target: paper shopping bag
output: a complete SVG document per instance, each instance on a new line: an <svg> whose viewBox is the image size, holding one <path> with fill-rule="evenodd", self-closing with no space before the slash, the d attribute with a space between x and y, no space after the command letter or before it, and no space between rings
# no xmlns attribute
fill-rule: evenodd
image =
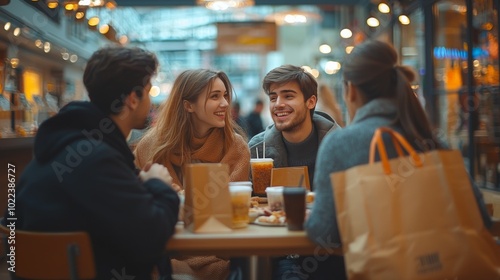
<svg viewBox="0 0 500 280"><path fill-rule="evenodd" d="M184 224L186 228L193 232L200 233L228 232L232 230L232 210L230 194L228 189L229 177L229 168L227 164L215 163L196 163L186 165L184 170L185 174L184 178L185 193L184 216Z"/></svg>
<svg viewBox="0 0 500 280"><path fill-rule="evenodd" d="M305 187L310 192L310 186L308 170L308 166L293 166L295 167L290 167L272 168L271 175L271 186L292 186L297 187L300 182L302 177L302 183L299 187Z"/></svg>
<svg viewBox="0 0 500 280"><path fill-rule="evenodd" d="M331 173L331 178L336 206L338 224L344 251L346 269L349 279L414 280L433 279L500 279L500 247L496 245L492 237L484 226L461 155L458 151L446 150L435 150L418 155L401 135L387 128L382 128L375 133L371 148L370 164L354 167L342 172ZM382 132L390 132L400 156L388 161L384 143L381 136ZM375 146L377 146L381 161L373 164ZM411 154L404 157L400 144Z"/></svg>

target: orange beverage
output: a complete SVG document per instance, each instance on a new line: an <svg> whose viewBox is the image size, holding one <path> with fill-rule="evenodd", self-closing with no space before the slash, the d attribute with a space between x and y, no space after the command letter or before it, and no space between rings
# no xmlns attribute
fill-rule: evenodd
<svg viewBox="0 0 500 280"><path fill-rule="evenodd" d="M250 186L236 185L232 185L230 182L229 187L231 198L231 202L232 206L233 214L232 218L233 228L242 228L247 226L249 222L249 211L251 192L252 190Z"/></svg>
<svg viewBox="0 0 500 280"><path fill-rule="evenodd" d="M265 189L270 186L271 178L271 173L273 166L273 158L261 158L259 159L252 159L250 160L252 172L253 187L253 191L255 195L266 196Z"/></svg>

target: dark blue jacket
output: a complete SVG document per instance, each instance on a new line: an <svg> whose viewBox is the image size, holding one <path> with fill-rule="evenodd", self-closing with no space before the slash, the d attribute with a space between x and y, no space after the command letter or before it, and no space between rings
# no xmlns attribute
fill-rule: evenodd
<svg viewBox="0 0 500 280"><path fill-rule="evenodd" d="M125 138L113 121L90 102L71 102L55 116L42 123L35 139L34 150L34 157L21 176L17 188L15 216L17 218L16 229L36 231L85 231L89 233L92 242L97 271L97 279L111 279L122 274L123 268L127 275L136 279L149 279L154 265L162 256L168 239L174 232L179 210L179 200L177 194L161 180L152 179L142 183L139 178L134 164L134 157L126 142ZM10 212L6 211L4 216L8 217Z"/></svg>

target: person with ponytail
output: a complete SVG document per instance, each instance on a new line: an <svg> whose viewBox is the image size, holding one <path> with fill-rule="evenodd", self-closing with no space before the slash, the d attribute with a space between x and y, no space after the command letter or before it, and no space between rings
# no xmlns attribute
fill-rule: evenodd
<svg viewBox="0 0 500 280"><path fill-rule="evenodd" d="M324 247L332 248L341 246L341 239L338 231L335 203L330 176L334 172L343 171L355 166L367 164L369 160L370 143L376 129L380 127L389 127L402 134L417 151L425 151L444 148L434 135L426 114L416 95L411 88L411 83L415 77L414 73L409 67L398 64L398 55L393 46L382 41L370 40L355 47L342 65L344 84L344 97L351 123L341 130L336 130L326 136L319 148L314 179L316 198L313 208L305 225L306 231L310 240ZM397 151L389 144L387 152L390 158L397 157ZM481 195L478 189L473 188L479 205L483 205ZM320 261L317 269L325 269L336 274L343 274L330 268L322 268ZM345 276L329 279L341 279ZM487 219L483 216L486 224Z"/></svg>

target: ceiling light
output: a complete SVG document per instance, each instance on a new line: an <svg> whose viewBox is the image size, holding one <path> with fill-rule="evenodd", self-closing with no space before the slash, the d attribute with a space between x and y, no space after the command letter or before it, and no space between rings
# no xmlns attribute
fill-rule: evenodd
<svg viewBox="0 0 500 280"><path fill-rule="evenodd" d="M13 32L13 35L17 37L18 36L20 35L21 31L22 30L18 27L16 27Z"/></svg>
<svg viewBox="0 0 500 280"><path fill-rule="evenodd" d="M50 42L45 42L43 46L44 52L46 53L50 52L51 48L51 46Z"/></svg>
<svg viewBox="0 0 500 280"><path fill-rule="evenodd" d="M76 1L78 6L89 8L98 7L105 7L109 9L113 9L117 7L117 5L116 1L112 0L78 0L80 1ZM75 2L73 1L67 1L70 2Z"/></svg>
<svg viewBox="0 0 500 280"><path fill-rule="evenodd" d="M78 8L78 4L75 2L66 2L64 5L64 9L67 11L76 11Z"/></svg>
<svg viewBox="0 0 500 280"><path fill-rule="evenodd" d="M105 7L109 9L113 9L117 7L117 3L114 1L107 1L105 5Z"/></svg>
<svg viewBox="0 0 500 280"><path fill-rule="evenodd" d="M327 61L325 64L324 69L327 74L331 75L336 73L341 69L341 65L339 62L335 61Z"/></svg>
<svg viewBox="0 0 500 280"><path fill-rule="evenodd" d="M74 63L78 60L78 56L76 54L72 54L70 57L70 62Z"/></svg>
<svg viewBox="0 0 500 280"><path fill-rule="evenodd" d="M75 14L75 18L78 20L82 20L84 18L85 14L85 12L83 11L77 11Z"/></svg>
<svg viewBox="0 0 500 280"><path fill-rule="evenodd" d="M129 40L127 36L125 35L121 35L119 38L119 43L123 45L127 44L128 40Z"/></svg>
<svg viewBox="0 0 500 280"><path fill-rule="evenodd" d="M347 39L347 38L351 38L353 34L351 30L347 28L341 30L340 35L341 37Z"/></svg>
<svg viewBox="0 0 500 280"><path fill-rule="evenodd" d="M157 97L160 93L160 88L157 86L152 86L149 92L149 95L152 97Z"/></svg>
<svg viewBox="0 0 500 280"><path fill-rule="evenodd" d="M390 11L390 7L385 3L381 3L378 5L378 9L380 12L386 14L384 13L389 13Z"/></svg>
<svg viewBox="0 0 500 280"><path fill-rule="evenodd" d="M312 12L297 9L294 9L275 13L267 17L270 20L274 21L278 25L297 25L306 24L311 22L315 20L320 21L321 17L318 13Z"/></svg>
<svg viewBox="0 0 500 280"><path fill-rule="evenodd" d="M88 25L91 30L97 30L97 25L98 25L100 21L99 17L95 16L88 19Z"/></svg>
<svg viewBox="0 0 500 280"><path fill-rule="evenodd" d="M65 51L61 53L62 59L64 60L68 60L70 56L68 52L66 51Z"/></svg>
<svg viewBox="0 0 500 280"><path fill-rule="evenodd" d="M46 2L47 6L49 9L53 9L57 8L59 3L58 0L47 0Z"/></svg>
<svg viewBox="0 0 500 280"><path fill-rule="evenodd" d="M228 9L241 8L249 7L254 5L256 3L252 0L197 0L196 2L198 5L203 6L209 9L217 11L223 11Z"/></svg>
<svg viewBox="0 0 500 280"><path fill-rule="evenodd" d="M110 26L107 24L103 24L105 25L100 26L99 31L101 34L105 34L108 33L109 29L110 31Z"/></svg>
<svg viewBox="0 0 500 280"><path fill-rule="evenodd" d="M366 20L368 21L366 21L368 26L373 27L377 27L381 24L380 23L378 19L374 17L371 17Z"/></svg>
<svg viewBox="0 0 500 280"><path fill-rule="evenodd" d="M409 20L408 16L404 15L400 15L398 18L401 24L405 25L409 25L410 23L410 18Z"/></svg>
<svg viewBox="0 0 500 280"><path fill-rule="evenodd" d="M321 46L320 44L319 50L321 53L326 54L331 53L332 49L330 48L332 47L327 44L322 44Z"/></svg>
<svg viewBox="0 0 500 280"><path fill-rule="evenodd" d="M17 58L12 58L11 57L10 62L12 68L17 68L19 64L19 59Z"/></svg>

